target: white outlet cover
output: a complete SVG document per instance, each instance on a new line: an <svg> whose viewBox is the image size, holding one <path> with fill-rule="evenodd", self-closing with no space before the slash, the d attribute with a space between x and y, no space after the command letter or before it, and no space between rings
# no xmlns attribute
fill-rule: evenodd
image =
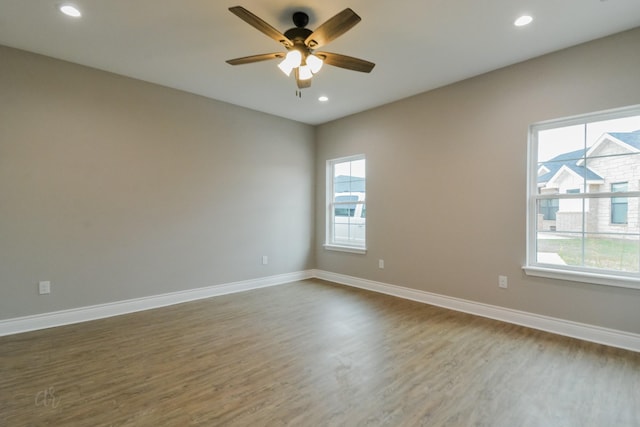
<svg viewBox="0 0 640 427"><path fill-rule="evenodd" d="M501 288L507 288L508 286L508 280L507 276L499 276L498 281L498 286Z"/></svg>
<svg viewBox="0 0 640 427"><path fill-rule="evenodd" d="M40 281L39 284L39 294L41 295L46 294L50 294L51 290L51 282L49 281Z"/></svg>

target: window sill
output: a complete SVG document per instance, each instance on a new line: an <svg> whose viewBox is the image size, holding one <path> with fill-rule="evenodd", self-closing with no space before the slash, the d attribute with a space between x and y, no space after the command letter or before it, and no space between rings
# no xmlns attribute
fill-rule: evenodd
<svg viewBox="0 0 640 427"><path fill-rule="evenodd" d="M594 273L589 272L558 269L551 267L529 266L524 266L523 269L527 275L532 276L555 279L586 283L610 286L636 289L640 289L640 278L633 277Z"/></svg>
<svg viewBox="0 0 640 427"><path fill-rule="evenodd" d="M346 246L331 244L324 244L323 247L327 250L335 251L352 253L361 254L365 254L367 253L367 249L362 247Z"/></svg>

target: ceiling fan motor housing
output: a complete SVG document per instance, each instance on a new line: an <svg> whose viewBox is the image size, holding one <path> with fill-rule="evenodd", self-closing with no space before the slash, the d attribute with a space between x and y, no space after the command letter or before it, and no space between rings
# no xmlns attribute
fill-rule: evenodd
<svg viewBox="0 0 640 427"><path fill-rule="evenodd" d="M293 22L296 27L301 28L306 27L309 21L309 17L306 13L299 11L293 14L292 18Z"/></svg>
<svg viewBox="0 0 640 427"><path fill-rule="evenodd" d="M299 50L305 58L307 54L311 53L310 49L305 45L305 41L313 32L306 28L302 28L298 27L296 28L292 28L286 31L284 34L287 38L293 42L293 46L287 48L288 50L295 49Z"/></svg>
<svg viewBox="0 0 640 427"><path fill-rule="evenodd" d="M284 35L295 44L298 42L304 44L304 41L313 33L310 29L295 27L297 28L292 28L286 31Z"/></svg>

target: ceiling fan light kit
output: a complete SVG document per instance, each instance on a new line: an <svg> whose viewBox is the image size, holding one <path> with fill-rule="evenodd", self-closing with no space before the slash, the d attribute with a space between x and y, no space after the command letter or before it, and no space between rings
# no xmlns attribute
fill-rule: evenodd
<svg viewBox="0 0 640 427"><path fill-rule="evenodd" d="M286 56L281 53L263 54L233 59L225 61L232 65L238 65L285 57L277 66L289 77L294 70L298 89L310 88L312 76L319 72L325 63L331 65L350 70L368 73L374 68L375 63L344 55L326 52L318 52L314 50L329 43L356 25L362 19L352 10L347 8L322 24L315 31L305 28L309 20L308 14L301 12L295 12L292 17L295 27L288 30L283 34L260 18L241 6L236 6L228 9L234 14L263 33L281 44L288 51Z"/></svg>
<svg viewBox="0 0 640 427"><path fill-rule="evenodd" d="M293 69L299 67L302 61L302 54L297 50L292 50L287 53L285 59L277 66L289 77Z"/></svg>
<svg viewBox="0 0 640 427"><path fill-rule="evenodd" d="M323 61L319 58L313 54L309 54L306 59L306 63L310 68L312 73L317 74L315 73L319 72L323 65Z"/></svg>
<svg viewBox="0 0 640 427"><path fill-rule="evenodd" d="M308 80L312 78L313 74L309 66L308 65L304 65L299 67L299 79L302 80Z"/></svg>

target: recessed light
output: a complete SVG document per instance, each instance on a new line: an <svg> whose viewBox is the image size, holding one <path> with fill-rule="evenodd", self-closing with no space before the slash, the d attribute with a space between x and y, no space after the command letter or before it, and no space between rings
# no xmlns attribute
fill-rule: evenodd
<svg viewBox="0 0 640 427"><path fill-rule="evenodd" d="M63 4L59 6L59 10L64 14L71 17L77 18L82 16L82 15L79 9L73 5L69 4Z"/></svg>
<svg viewBox="0 0 640 427"><path fill-rule="evenodd" d="M318 99L318 101L322 102L326 102L330 99L326 96L320 96Z"/></svg>
<svg viewBox="0 0 640 427"><path fill-rule="evenodd" d="M524 16L521 16L514 21L514 25L518 27L525 26L529 24L533 21L533 18L531 16L527 15L522 15Z"/></svg>

